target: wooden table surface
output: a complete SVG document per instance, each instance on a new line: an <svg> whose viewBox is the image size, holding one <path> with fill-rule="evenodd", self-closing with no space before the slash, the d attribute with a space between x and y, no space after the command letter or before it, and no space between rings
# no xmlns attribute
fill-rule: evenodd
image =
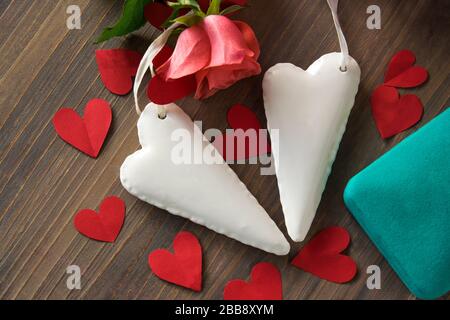
<svg viewBox="0 0 450 320"><path fill-rule="evenodd" d="M102 0L0 0L0 254L0 298L8 299L222 299L223 286L232 278L247 278L253 265L262 261L273 262L282 272L284 299L414 299L344 206L342 198L343 189L350 178L403 139L438 115L449 103L449 79L448 72L450 0L341 0L340 17L352 55L361 65L362 77L358 95L314 223L308 237L327 226L340 225L350 230L352 241L348 253L356 260L359 270L357 277L348 284L339 285L322 280L289 265L289 261L303 244L293 244L290 256L279 257L244 245L138 200L126 192L119 182L119 168L125 157L139 148L135 124L137 120L131 95L121 97L111 94L100 81L94 53L97 48L127 47L143 52L159 32L148 25L133 35L97 46L92 43L104 27L112 24L120 14L122 1ZM323 54L339 49L330 13L325 0L250 0L251 7L235 16L253 26L262 48L260 62L264 71L277 62L290 62L305 68ZM385 141L378 135L370 110L369 95L382 80L387 63L396 51L408 48L416 53L418 63L429 70L430 80L422 87L407 91L418 95L424 104L424 118L414 128ZM98 159L93 159L77 151L58 138L50 121L54 113L64 105L82 112L87 101L96 97L106 99L113 105L113 128ZM204 288L200 294L161 281L151 273L147 263L147 255L156 248L170 248L174 237L181 230L191 231L198 236L204 249ZM179 104L194 120L203 120L203 128L227 129L226 112L233 103L244 103L253 109L265 125L260 75L243 81L205 101L186 98ZM125 200L127 208L126 221L116 243L107 244L89 240L75 230L72 223L75 213L82 208L96 209L106 195L117 195ZM260 165L240 164L231 167L286 234L275 176L260 176ZM66 26L66 7L71 4L79 5L82 12L82 30L68 30ZM382 30L368 30L366 8L372 4L380 5L382 15ZM81 290L68 290L66 268L73 263L81 267ZM368 290L366 268L374 264L381 266L381 290ZM141 100L146 97L142 89Z"/></svg>

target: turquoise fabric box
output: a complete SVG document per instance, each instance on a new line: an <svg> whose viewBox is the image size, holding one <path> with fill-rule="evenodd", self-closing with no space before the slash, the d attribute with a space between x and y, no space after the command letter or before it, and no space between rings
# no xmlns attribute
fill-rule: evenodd
<svg viewBox="0 0 450 320"><path fill-rule="evenodd" d="M350 180L344 192L344 200L347 207L411 292L420 298L429 299L440 297L450 290L450 108L449 108L418 131L407 138Z"/></svg>

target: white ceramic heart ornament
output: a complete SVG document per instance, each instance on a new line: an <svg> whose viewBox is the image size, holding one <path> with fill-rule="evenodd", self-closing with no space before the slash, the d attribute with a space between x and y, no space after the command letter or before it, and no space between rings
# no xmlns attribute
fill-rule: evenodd
<svg viewBox="0 0 450 320"><path fill-rule="evenodd" d="M263 82L264 102L269 130L279 129L279 139L272 142L272 150L275 161L275 169L277 177L281 202L289 235L295 241L303 241L309 230L315 215L342 137L345 130L349 114L354 104L360 80L360 69L356 61L348 55L347 45L337 18L337 0L329 0L341 47L341 53L326 54L313 63L306 71L291 64L277 64L266 72Z"/></svg>
<svg viewBox="0 0 450 320"><path fill-rule="evenodd" d="M286 255L291 247L284 236L263 208L231 169L224 161L217 162L215 157L221 156L184 111L175 104L170 104L163 107L149 103L141 114L137 124L139 137L142 148L126 158L120 169L120 178L123 186L133 195L144 201L195 222L243 243L279 255ZM191 137L201 136L200 148L194 146L196 142L192 143L192 153L199 152L203 162L180 163L174 162L173 154L180 142L172 138L172 134L177 130ZM135 86L135 95L137 111L137 89L144 73L138 71ZM147 65L153 58L154 54L145 55L142 63L145 72ZM165 43L158 38L155 42ZM148 48L157 52L154 48ZM164 108L164 114L160 113Z"/></svg>

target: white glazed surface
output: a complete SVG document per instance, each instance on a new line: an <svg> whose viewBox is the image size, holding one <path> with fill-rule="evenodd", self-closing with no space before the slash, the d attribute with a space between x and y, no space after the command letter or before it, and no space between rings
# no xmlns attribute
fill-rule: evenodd
<svg viewBox="0 0 450 320"><path fill-rule="evenodd" d="M163 120L159 119L157 113L157 106L151 103L145 108L138 121L138 130L139 138L142 148L126 158L120 170L120 178L123 186L133 195L144 201L195 222L243 243L279 255L284 255L289 252L290 246L285 237L251 193L226 163L216 164L175 164L170 155L174 147L180 141L172 141L171 136L174 129L184 129L194 135L194 131L202 137L204 136L188 116L175 104L167 105L167 117ZM204 139L201 151L208 157L217 152L211 143Z"/></svg>
<svg viewBox="0 0 450 320"><path fill-rule="evenodd" d="M295 241L303 241L309 230L315 215L342 137L350 112L353 107L359 84L361 71L356 61L350 57L348 68L346 72L341 72L339 68L341 61L341 53L331 53L323 56L312 64L306 71L291 64L285 63L275 65L266 72L263 82L264 100L266 114L269 130L279 129L279 141L272 141L272 151L275 161L275 167L280 193L280 198L289 235Z"/></svg>

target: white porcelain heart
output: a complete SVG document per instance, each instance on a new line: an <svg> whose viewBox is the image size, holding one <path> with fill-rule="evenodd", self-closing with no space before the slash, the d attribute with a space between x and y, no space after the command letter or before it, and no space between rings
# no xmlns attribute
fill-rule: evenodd
<svg viewBox="0 0 450 320"><path fill-rule="evenodd" d="M123 186L133 195L144 201L168 211L173 214L182 216L241 242L278 255L284 255L289 252L290 246L284 236L255 198L226 163L205 164L215 162L208 159L201 164L176 164L173 160L172 153L178 142L170 138L175 129L186 129L191 135L198 134L203 137L201 132L190 119L177 105L173 104L166 106L167 116L164 120L158 118L157 105L149 104L142 113L138 121L138 130L139 138L142 148L126 158L120 170L120 176ZM211 143L204 139L200 150L205 158L209 155L218 154Z"/></svg>
<svg viewBox="0 0 450 320"><path fill-rule="evenodd" d="M306 71L291 64L277 64L266 72L263 82L264 102L269 130L279 129L279 141L272 141L272 150L275 161L275 169L277 177L281 202L289 235L295 241L303 241L306 236L314 218L343 134L345 130L348 117L354 103L360 80L360 69L356 61L349 56L347 71L343 73L339 68L343 56L339 53L331 53L323 56L312 64Z"/></svg>

